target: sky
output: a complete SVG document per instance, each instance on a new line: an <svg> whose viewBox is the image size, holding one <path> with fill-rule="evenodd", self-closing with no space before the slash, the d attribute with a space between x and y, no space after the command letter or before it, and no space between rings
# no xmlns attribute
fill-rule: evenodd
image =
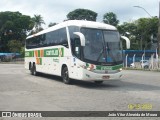
<svg viewBox="0 0 160 120"><path fill-rule="evenodd" d="M159 18L159 2L160 0L0 0L0 12L8 11L12 11L14 12L18 11L24 15L28 15L32 17L35 15L41 15L46 24L44 27L47 27L49 23L58 23L63 22L63 20L67 19L66 15L70 12L74 10L79 8L88 9L98 13L97 19L98 23L103 21L103 16L105 13L112 12L116 14L117 15L117 19L120 20L120 23L127 22L131 22L139 18L146 17L151 17L146 13L148 12L151 16L158 16ZM135 6L139 6L143 8L132 7ZM147 12L145 12L146 9Z"/></svg>

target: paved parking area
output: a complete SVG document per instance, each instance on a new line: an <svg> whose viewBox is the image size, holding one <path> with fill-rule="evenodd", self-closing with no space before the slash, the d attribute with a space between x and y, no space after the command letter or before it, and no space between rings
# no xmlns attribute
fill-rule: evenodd
<svg viewBox="0 0 160 120"><path fill-rule="evenodd" d="M129 111L128 104L152 104L152 109L150 110L156 111L160 111L160 72L142 71L132 71L134 70L123 71L124 75L121 80L113 81L105 81L104 84L98 85L92 82L78 81L74 81L72 85L67 85L63 83L60 77L56 77L54 76L41 74L40 76L34 76L30 75L28 71L24 69L24 65L20 64L0 64L0 111L112 111L116 110L117 111ZM105 118L92 118L95 119L107 119ZM74 119L83 119L81 118L71 118ZM70 119L69 117L64 119ZM84 119L90 119L89 117ZM144 118L145 120L150 118ZM115 118L109 118L112 119L117 119ZM136 119L135 117L131 119Z"/></svg>

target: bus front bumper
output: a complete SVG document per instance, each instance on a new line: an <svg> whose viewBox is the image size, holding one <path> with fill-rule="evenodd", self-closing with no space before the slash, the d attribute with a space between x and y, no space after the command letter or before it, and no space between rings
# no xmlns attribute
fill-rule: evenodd
<svg viewBox="0 0 160 120"><path fill-rule="evenodd" d="M83 80L99 81L100 81L115 80L120 79L122 75L122 72L121 71L116 73L108 74L110 73L102 74L97 73L90 71L86 70L82 73L84 73L83 76Z"/></svg>

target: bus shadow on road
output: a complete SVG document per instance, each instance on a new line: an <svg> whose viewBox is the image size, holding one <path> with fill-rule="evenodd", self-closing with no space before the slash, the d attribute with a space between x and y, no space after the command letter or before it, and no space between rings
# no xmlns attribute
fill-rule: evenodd
<svg viewBox="0 0 160 120"><path fill-rule="evenodd" d="M160 86L152 85L150 85L146 83L137 83L129 82L122 80L113 80L103 81L105 82L101 84L97 84L93 82L95 81L86 81L76 80L72 80L71 86L73 85L79 87L87 89L93 89L102 90L100 89L105 90L103 89L107 90L118 91L116 90L121 91L136 91L140 90L143 91L147 91L160 90ZM44 74L40 73L38 76L46 78L49 80L52 80L63 84L65 85L67 84L64 84L61 77L52 75Z"/></svg>
<svg viewBox="0 0 160 120"><path fill-rule="evenodd" d="M160 86L146 84L144 83L145 84L140 83L142 84L138 83L134 83L121 80L117 80L111 81L113 80L105 81L104 83L100 84L95 84L94 82L86 81L81 81L75 80L74 82L73 80L73 85L84 88L91 89L103 90L106 89L104 90L120 91L149 91L160 90Z"/></svg>
<svg viewBox="0 0 160 120"><path fill-rule="evenodd" d="M61 77L48 74L42 73L38 73L38 75L36 76L42 77L46 79L51 80L58 82L63 82Z"/></svg>
<svg viewBox="0 0 160 120"><path fill-rule="evenodd" d="M112 84L107 84L107 82L106 82L99 84L93 82L95 81L85 81L77 80L73 80L72 82L72 86L73 85L84 88L91 89L109 89L116 88L119 86ZM115 82L118 81L117 79Z"/></svg>
<svg viewBox="0 0 160 120"><path fill-rule="evenodd" d="M114 85L110 84L105 84L108 82L101 83L103 84L97 84L93 82L95 81L88 81L76 80L72 79L71 82L72 83L68 85L72 85L70 86L74 85L78 87L87 88L89 89L94 88L92 89L96 88L94 89L98 88L96 89L105 88L112 88L117 87L119 86L112 84ZM58 76L51 75L42 73L39 73L38 76L41 77L45 78L49 80L51 80L62 83L62 84L66 85L68 84L64 84L62 78ZM118 81L120 80L115 80Z"/></svg>

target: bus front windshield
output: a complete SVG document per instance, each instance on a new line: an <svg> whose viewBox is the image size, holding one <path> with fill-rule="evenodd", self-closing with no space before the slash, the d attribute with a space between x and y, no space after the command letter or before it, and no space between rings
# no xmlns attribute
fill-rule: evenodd
<svg viewBox="0 0 160 120"><path fill-rule="evenodd" d="M121 49L119 33L116 31L107 30L95 29L85 28L81 28L81 32L84 34L86 42L85 45L84 50L83 48L84 60L85 60L91 63L100 64L114 65L122 63L122 49Z"/></svg>

